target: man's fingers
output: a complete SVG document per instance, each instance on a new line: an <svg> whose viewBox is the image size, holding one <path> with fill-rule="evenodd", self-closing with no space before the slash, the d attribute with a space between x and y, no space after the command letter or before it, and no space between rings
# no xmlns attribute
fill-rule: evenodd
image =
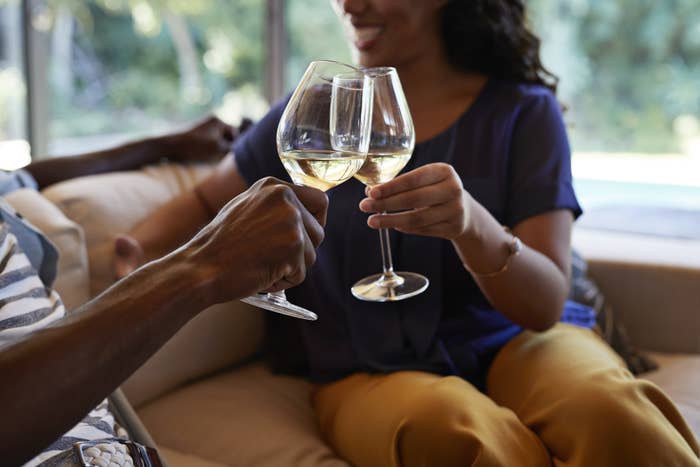
<svg viewBox="0 0 700 467"><path fill-rule="evenodd" d="M272 292L286 289L300 284L305 279L307 270L315 261L315 250L308 235L303 233L304 240L303 247L298 250L295 255L288 259L287 265L282 272L283 276L274 283L267 291Z"/></svg>
<svg viewBox="0 0 700 467"><path fill-rule="evenodd" d="M232 150L233 140L233 139L218 138L216 142L218 147L218 154L226 154Z"/></svg>
<svg viewBox="0 0 700 467"><path fill-rule="evenodd" d="M240 125L239 124L238 131L239 135L243 133L254 124L252 120L248 118L243 118Z"/></svg>
<svg viewBox="0 0 700 467"><path fill-rule="evenodd" d="M309 211L298 197L294 195L293 201L301 216L305 233L308 237L310 241L311 250L322 242L325 234L324 233L323 227L317 218ZM323 213L323 222L325 222L325 207ZM322 199L326 199L324 194Z"/></svg>
<svg viewBox="0 0 700 467"><path fill-rule="evenodd" d="M309 187L288 184L294 191L301 204L313 215L321 226L325 226L328 203L328 199L326 194L317 189Z"/></svg>
<svg viewBox="0 0 700 467"><path fill-rule="evenodd" d="M222 139L227 142L228 142L229 146L234 140L236 135L236 131L233 126L227 124L222 122L221 125L222 125L221 132Z"/></svg>

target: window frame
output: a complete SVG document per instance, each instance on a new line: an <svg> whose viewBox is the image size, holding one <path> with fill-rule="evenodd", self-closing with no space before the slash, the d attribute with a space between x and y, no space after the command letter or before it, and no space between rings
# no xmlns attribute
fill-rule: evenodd
<svg viewBox="0 0 700 467"><path fill-rule="evenodd" d="M22 34L21 46L23 50L24 73L27 88L26 97L26 132L31 151L32 160L48 157L49 119L49 89L47 80L48 74L47 66L48 60L48 35L32 26L32 13L45 0L21 0L21 13L20 17ZM269 102L273 102L283 96L285 77L285 65L284 61L286 45L285 4L285 0L266 0L265 9L264 35L266 52L264 93Z"/></svg>

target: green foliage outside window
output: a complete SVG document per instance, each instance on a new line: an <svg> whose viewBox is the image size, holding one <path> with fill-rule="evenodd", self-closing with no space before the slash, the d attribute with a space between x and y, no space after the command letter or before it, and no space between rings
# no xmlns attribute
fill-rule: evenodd
<svg viewBox="0 0 700 467"><path fill-rule="evenodd" d="M47 0L47 10L32 21L37 25L45 24L50 40L51 133L53 138L145 130L197 117L214 108L261 112L264 66L265 1L254 0ZM569 109L566 115L575 151L680 152L688 137L700 141L700 11L697 0L529 0L531 23L543 39L544 63L561 77L559 98ZM349 52L328 0L286 0L287 36L286 88L291 89L310 60L322 58L349 60Z"/></svg>
<svg viewBox="0 0 700 467"><path fill-rule="evenodd" d="M530 4L533 23L543 38L546 64L561 77L562 100L571 108L566 120L572 124L571 133L575 149L601 151L674 152L680 151L683 137L700 137L697 130L692 134L700 116L700 8L697 0L532 0ZM680 126L692 127L684 132Z"/></svg>
<svg viewBox="0 0 700 467"><path fill-rule="evenodd" d="M58 0L49 3L47 12L53 25L50 30L52 48L58 49L57 44L66 44L64 51L52 50L50 73L52 102L52 137L75 136L114 132L128 132L195 118L222 104L231 90L237 90L261 97L263 81L264 49L264 3L257 0L180 0L147 1L143 0L106 0L80 1Z"/></svg>

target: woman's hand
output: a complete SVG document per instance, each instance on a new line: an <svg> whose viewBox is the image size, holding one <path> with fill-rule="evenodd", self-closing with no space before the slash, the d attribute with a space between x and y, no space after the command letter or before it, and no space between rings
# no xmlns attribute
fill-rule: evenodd
<svg viewBox="0 0 700 467"><path fill-rule="evenodd" d="M125 234L121 234L116 237L114 242L115 254L113 262L113 272L116 279L118 280L126 276L142 265L145 261L145 255L143 249L138 241L132 236Z"/></svg>
<svg viewBox="0 0 700 467"><path fill-rule="evenodd" d="M401 232L443 238L452 240L464 234L469 226L472 198L464 189L461 180L452 166L444 163L432 163L403 174L390 181L366 190L367 197L360 202L360 208L363 212L374 213L390 212L386 214L375 214L369 217L368 224L371 228L392 228Z"/></svg>

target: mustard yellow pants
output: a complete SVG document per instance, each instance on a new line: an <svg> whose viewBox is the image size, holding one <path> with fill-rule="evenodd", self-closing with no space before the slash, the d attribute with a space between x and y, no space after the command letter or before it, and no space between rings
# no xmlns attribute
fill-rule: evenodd
<svg viewBox="0 0 700 467"><path fill-rule="evenodd" d="M574 466L593 467L700 466L698 444L688 426L666 395L653 383L633 377L619 357L592 331L564 324L559 324L544 334L525 332L506 345L498 354L488 374L486 395L458 377L443 377L423 372L407 371L384 375L356 374L339 381L318 387L313 398L322 431L337 453L356 467Z"/></svg>

